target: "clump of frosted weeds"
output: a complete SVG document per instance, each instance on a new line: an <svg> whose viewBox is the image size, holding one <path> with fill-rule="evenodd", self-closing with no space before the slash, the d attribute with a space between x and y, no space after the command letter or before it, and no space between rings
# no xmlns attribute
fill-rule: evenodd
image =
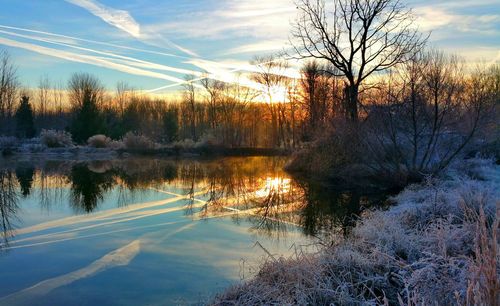
<svg viewBox="0 0 500 306"><path fill-rule="evenodd" d="M73 143L71 134L65 131L51 130L42 130L40 134L40 139L41 143L49 148L56 148L60 147L65 148L74 146L73 145Z"/></svg>
<svg viewBox="0 0 500 306"><path fill-rule="evenodd" d="M16 137L6 136L0 136L0 149L11 148L17 146L17 145L19 141Z"/></svg>
<svg viewBox="0 0 500 306"><path fill-rule="evenodd" d="M296 258L272 260L265 263L255 278L238 285L215 297L211 304L222 305L291 305L298 304L321 305L373 305L377 304L394 305L500 305L500 277L498 231L500 196L500 167L491 161L472 158L448 170L442 177L430 178L421 184L409 186L398 195L391 199L395 205L386 211L373 211L365 213L349 236L329 247L325 247L317 254L299 254Z"/></svg>
<svg viewBox="0 0 500 306"><path fill-rule="evenodd" d="M137 150L143 150L154 149L156 146L156 144L146 136L142 135L138 135L134 133L130 132L126 133L121 141L126 149Z"/></svg>
<svg viewBox="0 0 500 306"><path fill-rule="evenodd" d="M110 138L104 135L100 134L92 136L87 140L87 144L91 147L96 148L105 148L109 147L109 146L112 141Z"/></svg>

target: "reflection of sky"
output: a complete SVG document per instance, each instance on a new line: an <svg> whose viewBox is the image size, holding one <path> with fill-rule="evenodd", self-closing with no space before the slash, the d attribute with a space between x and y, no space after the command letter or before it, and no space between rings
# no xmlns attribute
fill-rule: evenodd
<svg viewBox="0 0 500 306"><path fill-rule="evenodd" d="M229 218L214 218L196 221L192 216L186 215L185 206L191 202L183 197L152 190L140 190L137 197L132 197L121 207L117 208L118 192L115 188L106 194L97 211L90 214L75 215L69 206L59 205L51 207L50 211L40 214L40 207L32 197L21 200L22 213L18 216L23 222L18 234L10 243L10 249L0 257L3 277L0 281L0 296L5 298L0 303L28 305L35 301L41 304L128 304L132 305L153 303L168 304L185 299L191 302L199 301L239 279L244 268L255 267L256 262L265 255L264 251L255 245L256 240L272 254L286 254L291 252L290 246L303 244L308 240L297 230L277 241L264 235L254 235L250 229L252 225L243 217L237 225ZM165 185L162 190L177 193L183 190ZM198 201L193 204L199 208L204 202ZM32 194L36 196L36 188Z"/></svg>
<svg viewBox="0 0 500 306"><path fill-rule="evenodd" d="M226 80L232 69L245 66L253 56L282 50L288 40L290 21L294 19L296 10L292 0L257 1L251 0L191 0L179 1L135 0L131 1L109 0L26 0L3 0L0 12L0 25L12 28L0 27L0 46L8 49L20 67L19 71L24 84L29 87L36 87L40 75L58 76L53 81L66 81L72 72L87 71L98 75L110 89L119 80L124 80L141 89L149 89L176 84L187 73L199 73L205 71ZM415 23L425 32L432 32L431 45L463 56L470 60L498 61L500 54L500 18L497 0L444 0L440 1L424 0L407 0L402 2L412 8L418 18ZM19 28L37 32L28 32Z"/></svg>

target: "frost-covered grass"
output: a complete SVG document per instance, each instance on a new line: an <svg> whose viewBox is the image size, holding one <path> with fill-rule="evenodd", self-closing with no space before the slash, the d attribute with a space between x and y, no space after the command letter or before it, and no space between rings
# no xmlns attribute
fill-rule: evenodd
<svg viewBox="0 0 500 306"><path fill-rule="evenodd" d="M73 145L72 137L70 133L64 131L50 130L42 130L40 134L40 140L42 144L49 148L57 148L61 147L63 148L72 147Z"/></svg>
<svg viewBox="0 0 500 306"><path fill-rule="evenodd" d="M215 297L211 304L224 305L372 305L378 304L393 305L500 305L498 224L500 200L500 167L491 161L479 159L473 159L461 162L438 178L430 178L421 184L409 186L391 200L396 204L386 211L378 210L366 212L348 237L337 238L314 254L297 253L291 258L270 259L261 266L260 271L254 278L231 288Z"/></svg>
<svg viewBox="0 0 500 306"><path fill-rule="evenodd" d="M127 132L129 133L125 134L122 140L123 144L126 149L133 150L148 150L153 149L157 146L156 145L153 141L146 136L143 135L139 135L132 132Z"/></svg>
<svg viewBox="0 0 500 306"><path fill-rule="evenodd" d="M88 146L95 148L105 148L109 147L112 141L113 140L105 135L99 134L97 135L95 135L88 138L87 142Z"/></svg>

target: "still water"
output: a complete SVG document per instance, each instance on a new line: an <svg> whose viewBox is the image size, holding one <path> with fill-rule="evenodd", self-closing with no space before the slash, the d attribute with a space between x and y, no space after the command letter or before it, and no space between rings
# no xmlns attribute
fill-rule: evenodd
<svg viewBox="0 0 500 306"><path fill-rule="evenodd" d="M293 178L283 171L284 158L269 157L201 160L127 159L88 162L35 160L24 161L0 159L0 305L161 305L202 303L219 291L254 274L260 262L305 251L313 252L318 241L327 234L343 235L361 210L384 200L381 196L372 197L353 192L334 192Z"/></svg>

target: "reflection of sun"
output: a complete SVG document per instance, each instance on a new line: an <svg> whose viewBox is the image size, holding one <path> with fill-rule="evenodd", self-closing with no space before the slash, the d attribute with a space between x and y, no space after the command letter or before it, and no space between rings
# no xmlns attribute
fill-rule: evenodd
<svg viewBox="0 0 500 306"><path fill-rule="evenodd" d="M262 187L255 192L256 197L264 197L268 195L269 195L270 191L275 191L286 192L290 190L291 184L291 179L287 178L279 177L266 177L265 182Z"/></svg>

